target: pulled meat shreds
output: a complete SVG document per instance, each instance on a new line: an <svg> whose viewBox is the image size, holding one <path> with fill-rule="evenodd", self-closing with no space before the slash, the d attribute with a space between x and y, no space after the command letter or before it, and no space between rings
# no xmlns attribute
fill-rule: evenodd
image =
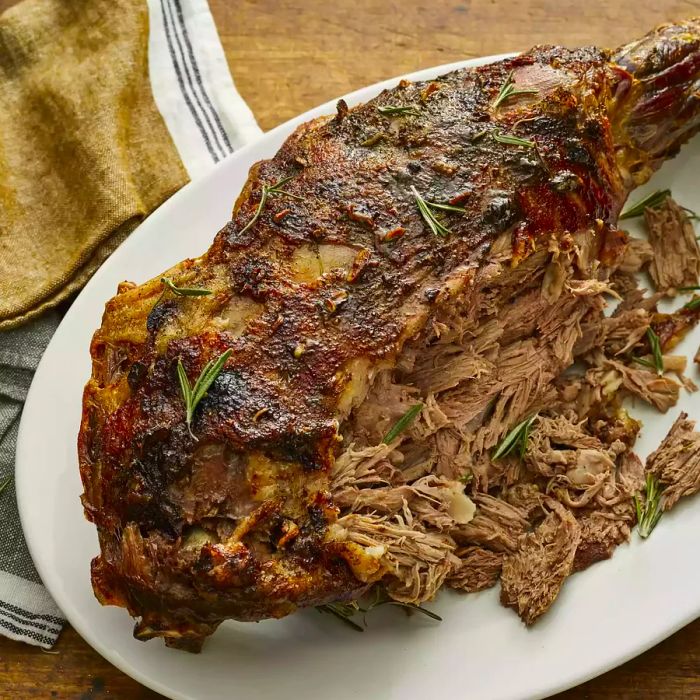
<svg viewBox="0 0 700 700"><path fill-rule="evenodd" d="M639 238L629 237L625 251L617 271L619 273L628 275L639 272L642 268L653 260L654 254L654 250L648 241Z"/></svg>
<svg viewBox="0 0 700 700"><path fill-rule="evenodd" d="M610 380L621 386L630 393L640 398L664 413L672 406L676 404L679 398L680 386L675 380L665 376L660 376L656 373L641 367L630 367L614 360L605 360L605 366L618 376Z"/></svg>
<svg viewBox="0 0 700 700"><path fill-rule="evenodd" d="M581 539L576 552L573 569L578 572L597 562L610 558L618 545L629 540L631 529L636 521L636 513L632 500L635 494L641 489L644 482L644 466L638 456L632 452L626 451L620 457L617 471L597 499L595 508L580 511L577 516L581 531Z"/></svg>
<svg viewBox="0 0 700 700"><path fill-rule="evenodd" d="M612 315L606 318L604 297L617 291L591 267L578 279L575 255L554 250L550 260L539 252L510 270L497 255L479 271L469 297L432 320L424 332L405 347L395 370L380 373L344 433L346 447L335 461L331 483L334 502L340 509L340 539L378 552L380 564L388 573L380 582L392 599L415 604L431 598L442 584L468 593L491 587L501 578L503 604L515 608L526 624L531 624L551 606L567 576L612 555L616 546L628 540L636 519L633 497L643 486L643 465L631 451L640 427L620 406L618 396L632 393L664 411L677 401L680 384L630 362L630 356L648 355L647 329L687 327L692 319L659 314L655 306L663 293L646 297L634 284ZM518 423L533 415L528 441L496 461L493 450ZM638 269L651 256L648 244L636 241L626 256L626 270ZM419 402L423 408L388 446L381 441L398 419ZM563 374L578 357L588 368L585 375ZM683 370L670 354L666 356L669 371ZM369 571L367 586L373 585L379 575Z"/></svg>
<svg viewBox="0 0 700 700"><path fill-rule="evenodd" d="M700 488L700 433L694 431L696 421L688 419L687 413L681 413L658 449L649 456L646 463L646 470L654 474L663 488L661 499L662 510L669 510L680 498L696 493Z"/></svg>
<svg viewBox="0 0 700 700"><path fill-rule="evenodd" d="M581 536L581 528L572 513L556 501L551 500L546 504L551 510L535 530L523 536L518 551L504 557L501 578L501 601L503 605L514 608L525 623L529 626L553 604L565 580L572 572L575 555Z"/></svg>
<svg viewBox="0 0 700 700"><path fill-rule="evenodd" d="M664 291L675 288L697 285L700 272L700 253L693 226L686 213L670 196L660 207L645 209L645 218L649 232L649 241L653 250L653 256L649 270L657 290Z"/></svg>
<svg viewBox="0 0 700 700"><path fill-rule="evenodd" d="M448 578L446 582L449 587L468 593L480 591L494 586L498 581L501 573L503 557L503 553L493 551L477 546L469 546L458 549L455 553L461 563Z"/></svg>
<svg viewBox="0 0 700 700"><path fill-rule="evenodd" d="M632 528L636 520L635 510L629 502L623 506L608 510L592 510L579 516L577 520L581 530L580 542L575 554L572 572L580 571L599 561L609 559L618 545L629 540Z"/></svg>
<svg viewBox="0 0 700 700"><path fill-rule="evenodd" d="M432 599L450 572L459 566L459 561L454 554L455 544L449 535L426 530L414 520L409 512L393 518L382 517L374 514L351 514L341 517L338 521L339 532L336 536L366 548L376 548L377 553L382 553L382 562L389 572L389 578L384 581L385 589L393 599L402 602L416 604Z"/></svg>
<svg viewBox="0 0 700 700"><path fill-rule="evenodd" d="M608 355L618 355L626 353L640 341L644 336L651 323L651 314L642 308L618 310L610 317L603 319L601 326L604 332L604 337L601 343Z"/></svg>
<svg viewBox="0 0 700 700"><path fill-rule="evenodd" d="M496 551L515 551L518 546L518 540L529 527L529 521L526 513L521 509L506 502L499 498L486 494L477 494L472 497L476 505L476 512L474 518L467 524L462 526L453 534L460 543L480 545Z"/></svg>

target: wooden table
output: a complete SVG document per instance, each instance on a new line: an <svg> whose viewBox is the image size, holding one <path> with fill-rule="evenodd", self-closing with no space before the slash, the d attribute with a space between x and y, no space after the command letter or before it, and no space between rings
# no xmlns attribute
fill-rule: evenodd
<svg viewBox="0 0 700 700"><path fill-rule="evenodd" d="M616 45L636 37L663 20L700 15L700 0L511 0L209 0L237 86L265 130L322 102L362 86L409 71L466 58L525 49L536 43ZM119 672L88 647L71 628L67 628L52 654L0 637L0 698L24 699L35 698L150 700L160 697ZM700 698L700 620L640 657L576 689L558 696L559 700L646 698ZM646 615L662 615L665 603L661 602ZM17 0L0 0L1 11Z"/></svg>

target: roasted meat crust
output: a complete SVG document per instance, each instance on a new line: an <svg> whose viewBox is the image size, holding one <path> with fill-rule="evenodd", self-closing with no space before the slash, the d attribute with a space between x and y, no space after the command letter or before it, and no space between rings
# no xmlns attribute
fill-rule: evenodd
<svg viewBox="0 0 700 700"><path fill-rule="evenodd" d="M663 143L639 144L642 115L635 116L633 133L620 127L640 100L669 87L638 82L603 50L540 47L516 58L414 84L406 82L351 110L341 100L336 114L298 127L272 159L255 164L228 223L203 257L179 264L166 273L180 286L210 289L208 297L179 297L155 279L139 286L123 283L107 308L91 346L93 371L84 393L79 449L85 513L98 527L101 550L92 567L94 591L103 603L122 605L138 618L137 637L164 636L169 644L195 650L222 619L254 620L285 615L299 607L355 597L384 573L377 554L344 540L335 523L338 513L329 492L329 472L340 443L342 423L365 396L375 374L394 365L405 342L417 335L437 309L460 302L497 239L511 239L513 265L575 232L593 231L596 255L603 265L615 266L626 241L614 224L629 188L696 126L668 132ZM190 433L176 370L179 359L192 383L207 362L230 348L233 353L195 412ZM439 211L448 235L430 230L417 205L416 197L462 208L464 213ZM500 89L511 78L518 88L536 90L493 106ZM697 53L698 43L689 40L672 55ZM671 31L656 38L656 44L681 41ZM403 114L386 114L386 107L407 107ZM687 23L686 34L697 34L697 24ZM268 190L283 180L283 192Z"/></svg>

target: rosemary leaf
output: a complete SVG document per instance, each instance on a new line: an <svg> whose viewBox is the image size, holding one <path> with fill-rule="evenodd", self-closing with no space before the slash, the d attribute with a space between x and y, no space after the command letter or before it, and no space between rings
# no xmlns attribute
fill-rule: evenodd
<svg viewBox="0 0 700 700"><path fill-rule="evenodd" d="M663 190L657 190L644 197L640 200L626 208L619 216L619 220L638 217L644 214L645 209L655 209L662 205L671 194L668 188Z"/></svg>
<svg viewBox="0 0 700 700"><path fill-rule="evenodd" d="M434 234L444 237L452 232L436 217L434 210L465 214L465 211L463 208L450 205L431 202L424 199L418 192L414 186L410 188L423 219Z"/></svg>
<svg viewBox="0 0 700 700"><path fill-rule="evenodd" d="M631 357L631 360L634 362L649 368L656 369L655 363L651 361L644 358L638 357Z"/></svg>
<svg viewBox="0 0 700 700"><path fill-rule="evenodd" d="M185 369L180 358L178 358L177 370L178 378L186 410L186 421L189 432L192 436L191 423L194 412L198 404L206 394L210 387L222 370L226 362L232 353L232 349L228 349L220 355L217 359L207 362L193 386L190 385Z"/></svg>
<svg viewBox="0 0 700 700"><path fill-rule="evenodd" d="M659 376L663 374L664 370L663 356L662 354L660 340L658 336L651 327L648 328L646 333L653 357L654 365Z"/></svg>
<svg viewBox="0 0 700 700"><path fill-rule="evenodd" d="M424 404L418 403L413 406L404 413L386 434L383 440L383 444L389 444L395 440L404 430L406 430L419 414L423 408Z"/></svg>
<svg viewBox="0 0 700 700"><path fill-rule="evenodd" d="M523 147L532 148L536 146L535 142L525 139L520 138L511 134L504 134L500 132L493 133L493 138L497 141L505 144Z"/></svg>
<svg viewBox="0 0 700 700"><path fill-rule="evenodd" d="M351 616L358 612L359 608L350 604L336 603L332 603L318 606L316 608L319 612L331 614L355 630L360 632L364 632L364 628L352 620ZM349 611L351 607L352 612Z"/></svg>
<svg viewBox="0 0 700 700"><path fill-rule="evenodd" d="M514 96L526 94L537 94L539 90L533 89L514 89L513 72L511 70L492 105L493 109L497 108L504 102Z"/></svg>
<svg viewBox="0 0 700 700"><path fill-rule="evenodd" d="M518 446L518 452L521 458L523 457L527 448L531 426L538 414L535 413L518 424L509 432L496 449L491 457L492 461L496 461L508 455Z"/></svg>
<svg viewBox="0 0 700 700"><path fill-rule="evenodd" d="M319 612L331 614L350 626L355 630L361 632L365 629L351 618L358 613L365 615L374 609L385 605L389 605L402 608L409 612L418 612L436 621L442 621L441 617L430 610L419 605L405 603L390 599L380 587L375 587L372 592L374 597L363 607L355 601L347 603L342 602L316 606Z"/></svg>
<svg viewBox="0 0 700 700"><path fill-rule="evenodd" d="M417 116L420 114L417 109L411 106L397 105L396 106L389 105L385 106L381 106L377 107L377 111L381 114L387 116Z"/></svg>
<svg viewBox="0 0 700 700"><path fill-rule="evenodd" d="M273 195L280 195L305 202L305 198L288 192L281 188L295 176L289 176L272 185L263 184L262 187L260 200L256 209L252 217L240 232L241 235L248 230L257 220L260 216L266 205L268 198Z"/></svg>
<svg viewBox="0 0 700 700"><path fill-rule="evenodd" d="M432 209L436 209L444 211L463 214L467 212L464 208L447 204L432 202L426 200L426 204Z"/></svg>
<svg viewBox="0 0 700 700"><path fill-rule="evenodd" d="M700 286L690 286L686 287L677 287L678 291L686 292L689 291L695 291L700 290Z"/></svg>
<svg viewBox="0 0 700 700"><path fill-rule="evenodd" d="M212 291L207 289L201 288L179 287L175 285L171 278L165 277L161 277L161 283L168 288L175 294L179 296L194 296L192 297L211 295Z"/></svg>
<svg viewBox="0 0 700 700"><path fill-rule="evenodd" d="M634 500L638 523L637 525L639 534L643 538L647 538L652 532L659 520L663 512L660 507L660 500L662 489L659 485L656 477L651 473L647 473L646 478L644 503L642 504L639 495L635 493Z"/></svg>
<svg viewBox="0 0 700 700"><path fill-rule="evenodd" d="M684 305L681 309L690 310L694 310L700 307L700 297L697 297Z"/></svg>
<svg viewBox="0 0 700 700"><path fill-rule="evenodd" d="M386 604L403 608L409 611L419 612L424 615L434 620L442 622L443 618L430 610L419 605L399 602L401 601L388 600L375 605L378 606Z"/></svg>
<svg viewBox="0 0 700 700"><path fill-rule="evenodd" d="M11 482L13 478L12 476L8 476L1 482L0 483L0 494L4 493L3 492L8 486Z"/></svg>

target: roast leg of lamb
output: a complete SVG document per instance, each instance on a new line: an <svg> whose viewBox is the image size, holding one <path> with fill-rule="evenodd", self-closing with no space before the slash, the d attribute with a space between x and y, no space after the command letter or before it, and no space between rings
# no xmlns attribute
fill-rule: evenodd
<svg viewBox="0 0 700 700"><path fill-rule="evenodd" d="M357 599L375 585L396 600L417 604L432 597L440 586L467 582L487 542L484 586L523 533L529 511L527 483L507 501L495 499L492 488L520 484L518 460L493 460L493 449L515 425L553 401L557 380L581 349L587 320L600 314L608 278L620 263L628 238L616 225L625 197L697 131L700 120L700 18L662 27L616 51L541 46L511 59L417 83L402 82L365 104L350 108L341 100L336 113L299 126L273 158L254 165L229 221L203 257L186 260L146 284L122 283L90 345L94 369L84 393L79 452L85 514L98 527L100 552L91 565L95 594L102 603L125 607L136 620L136 638L163 637L169 645L195 651L224 619L251 621L288 615L299 608ZM559 502L547 510L547 528L572 530L578 521ZM583 535L577 530L551 565L570 569ZM520 561L512 559L503 572L514 577ZM490 535L488 522L509 523ZM504 582L504 596L520 584ZM539 546L534 532L526 546Z"/></svg>

